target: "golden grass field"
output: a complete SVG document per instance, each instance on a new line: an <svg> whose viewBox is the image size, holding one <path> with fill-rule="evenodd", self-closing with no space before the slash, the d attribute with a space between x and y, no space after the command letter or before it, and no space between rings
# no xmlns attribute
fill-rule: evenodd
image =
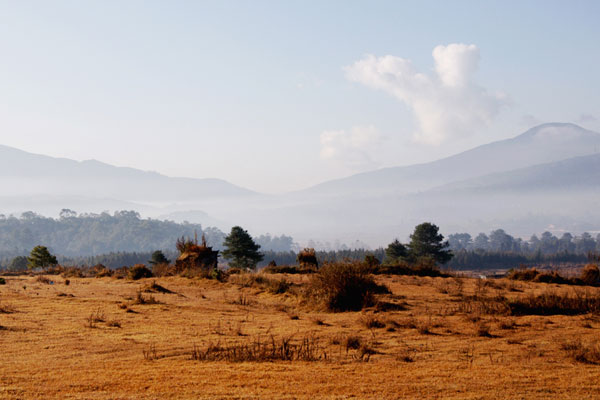
<svg viewBox="0 0 600 400"><path fill-rule="evenodd" d="M393 294L381 296L386 302L396 304L398 309L337 313L321 312L294 293L273 294L256 286L244 286L244 276L233 276L227 284L209 280L172 277L133 281L113 278L71 278L69 286L61 276L47 276L54 284L40 282L36 276L9 276L0 288L0 399L433 399L600 399L600 365L577 361L564 347L575 338L585 344L594 344L599 340L600 320L592 315L564 316L528 316L490 315L465 308L464 298L475 293L490 297L500 293L510 297L550 290L573 291L574 287L504 280L485 281L469 278L440 278L397 276L378 276L377 281L388 286ZM277 361L255 362L204 361L192 360L192 350L219 344L244 343L291 337L292 342L308 338L324 359L313 361ZM175 294L142 293L147 300L152 296L159 304L136 304L137 293L155 281ZM363 346L376 352L370 358L357 349L347 348L348 338L358 337ZM299 292L310 277L292 274L285 278L295 283L292 292Z"/></svg>

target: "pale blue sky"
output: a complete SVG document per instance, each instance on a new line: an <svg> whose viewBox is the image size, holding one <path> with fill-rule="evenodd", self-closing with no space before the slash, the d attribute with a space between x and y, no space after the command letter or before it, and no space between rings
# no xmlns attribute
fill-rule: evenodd
<svg viewBox="0 0 600 400"><path fill-rule="evenodd" d="M330 179L369 169L427 161L497 139L513 136L539 122L572 122L600 131L600 23L600 2L594 1L312 1L0 1L0 143L39 153L82 160L92 158L117 165L153 170L172 176L217 177L251 189L275 193L298 189ZM389 55L412 61L412 69L425 75L434 89L428 94L396 85L378 87L364 69L354 69L359 78L349 80L347 68L370 54L378 58ZM479 59L476 71L466 75L474 82L464 103L439 98L448 94L437 86L432 50L440 45L465 50L459 64ZM418 134L428 135L444 129L434 144L413 140ZM429 124L428 115L446 111L445 115L430 127L421 129L419 123ZM460 119L459 128L439 129ZM480 102L492 102L477 111ZM373 57L371 66L384 61ZM424 101L428 107L414 111Z"/></svg>

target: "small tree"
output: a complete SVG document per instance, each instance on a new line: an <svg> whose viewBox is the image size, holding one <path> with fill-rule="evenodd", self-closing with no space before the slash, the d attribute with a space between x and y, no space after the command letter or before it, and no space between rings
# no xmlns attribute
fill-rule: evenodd
<svg viewBox="0 0 600 400"><path fill-rule="evenodd" d="M39 245L33 248L28 259L28 268L32 269L39 268L46 268L49 266L55 265L58 263L56 257L49 252L46 246Z"/></svg>
<svg viewBox="0 0 600 400"><path fill-rule="evenodd" d="M230 266L236 268L251 269L255 269L257 263L263 260L264 255L258 251L260 249L260 245L256 244L248 232L239 226L235 226L231 230L230 234L225 237L223 244L225 248L222 252L223 257L228 260L230 260Z"/></svg>
<svg viewBox="0 0 600 400"><path fill-rule="evenodd" d="M396 262L402 261L406 259L408 255L408 251L406 247L396 239L391 243L389 244L385 251L385 257L384 261L389 264L398 263Z"/></svg>
<svg viewBox="0 0 600 400"><path fill-rule="evenodd" d="M436 225L426 222L416 226L414 232L410 237L411 240L408 246L409 248L409 256L415 261L421 258L432 258L436 263L444 264L448 262L453 256L452 252L446 249L450 246L449 245L442 235L438 233L439 229Z"/></svg>
<svg viewBox="0 0 600 400"><path fill-rule="evenodd" d="M27 257L23 256L17 256L12 260L8 266L8 270L17 272L20 271L24 271L27 269L28 265L28 261Z"/></svg>
<svg viewBox="0 0 600 400"><path fill-rule="evenodd" d="M148 262L152 265L169 264L170 260L166 258L166 257L162 251L158 250L157 250L152 253L151 260Z"/></svg>

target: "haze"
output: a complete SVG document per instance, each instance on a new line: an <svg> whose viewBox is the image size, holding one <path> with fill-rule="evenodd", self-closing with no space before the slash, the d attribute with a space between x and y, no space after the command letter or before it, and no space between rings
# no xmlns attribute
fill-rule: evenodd
<svg viewBox="0 0 600 400"><path fill-rule="evenodd" d="M571 122L596 131L600 128L597 66L600 62L597 2L457 2L232 2L2 1L0 17L0 143L30 152L79 160L95 159L110 164L160 172L165 175L198 178L219 178L258 192L284 193L363 171L435 160L490 141L511 137L542 122Z"/></svg>

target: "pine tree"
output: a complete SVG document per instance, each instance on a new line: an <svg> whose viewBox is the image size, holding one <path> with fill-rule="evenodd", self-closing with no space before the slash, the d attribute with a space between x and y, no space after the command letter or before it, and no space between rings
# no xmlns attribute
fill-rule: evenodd
<svg viewBox="0 0 600 400"><path fill-rule="evenodd" d="M45 246L39 245L33 248L28 259L28 268L32 269L39 268L45 268L57 264L57 260L55 256L51 254Z"/></svg>
<svg viewBox="0 0 600 400"><path fill-rule="evenodd" d="M433 259L436 263L444 264L448 262L453 256L452 252L446 249L450 246L449 245L442 235L438 233L439 229L436 225L426 222L416 226L414 232L410 237L411 240L408 246L409 248L409 254L412 259L416 261L420 258L427 257Z"/></svg>
<svg viewBox="0 0 600 400"><path fill-rule="evenodd" d="M385 257L384 261L389 264L397 263L397 262L405 260L408 256L408 252L406 247L396 239L391 243L389 244L385 251Z"/></svg>
<svg viewBox="0 0 600 400"><path fill-rule="evenodd" d="M260 249L260 245L256 244L248 232L239 226L235 226L231 230L230 234L225 237L223 244L225 248L222 252L223 257L228 260L232 260L228 263L232 267L247 269L255 269L257 263L264 259L264 255L258 251Z"/></svg>

